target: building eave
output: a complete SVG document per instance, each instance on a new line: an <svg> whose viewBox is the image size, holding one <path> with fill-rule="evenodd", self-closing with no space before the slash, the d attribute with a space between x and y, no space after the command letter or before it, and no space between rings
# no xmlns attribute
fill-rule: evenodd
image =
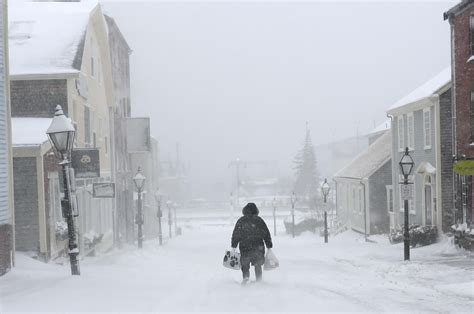
<svg viewBox="0 0 474 314"><path fill-rule="evenodd" d="M434 93L430 96L423 98L417 100L387 111L387 114L394 116L398 116L409 112L413 112L434 105L439 104L439 96L441 95L451 88L451 82L449 82L440 88Z"/></svg>
<svg viewBox="0 0 474 314"><path fill-rule="evenodd" d="M16 81L23 80L44 80L63 79L78 78L80 72L78 71L70 71L72 72L56 73L37 73L27 74L29 73L21 74L10 74L10 80Z"/></svg>
<svg viewBox="0 0 474 314"><path fill-rule="evenodd" d="M449 18L454 17L460 14L466 10L472 7L474 7L474 0L470 0L466 1L463 1L460 3L456 5L446 12L444 12L443 16L444 20L451 19Z"/></svg>

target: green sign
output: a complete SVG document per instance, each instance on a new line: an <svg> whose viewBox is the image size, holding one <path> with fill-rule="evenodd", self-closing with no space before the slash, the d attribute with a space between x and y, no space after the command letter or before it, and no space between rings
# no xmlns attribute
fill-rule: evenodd
<svg viewBox="0 0 474 314"><path fill-rule="evenodd" d="M469 176L474 175L474 160L462 160L457 162L456 162L453 167L453 171L457 174L464 176Z"/></svg>

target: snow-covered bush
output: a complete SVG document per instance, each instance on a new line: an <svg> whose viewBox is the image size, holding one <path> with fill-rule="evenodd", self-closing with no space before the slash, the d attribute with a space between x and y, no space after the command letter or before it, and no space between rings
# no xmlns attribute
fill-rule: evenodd
<svg viewBox="0 0 474 314"><path fill-rule="evenodd" d="M55 225L55 230L56 240L58 241L62 241L68 238L68 230L67 223L64 221L57 221Z"/></svg>
<svg viewBox="0 0 474 314"><path fill-rule="evenodd" d="M453 231L454 235L454 243L460 247L461 249L461 247L467 250L474 251L474 229L472 225L469 225L466 223L462 224L458 224L451 226L451 230Z"/></svg>
<svg viewBox="0 0 474 314"><path fill-rule="evenodd" d="M91 249L96 245L101 242L102 238L103 238L103 234L97 234L95 231L91 230L83 235L84 239L84 244L86 249Z"/></svg>
<svg viewBox="0 0 474 314"><path fill-rule="evenodd" d="M413 247L418 246L422 246L429 245L436 242L438 237L438 232L437 227L432 225L423 226L416 224L414 224L409 226L410 245ZM403 242L404 225L403 225L398 229L392 230L389 234L389 239L390 243L394 244L398 243Z"/></svg>

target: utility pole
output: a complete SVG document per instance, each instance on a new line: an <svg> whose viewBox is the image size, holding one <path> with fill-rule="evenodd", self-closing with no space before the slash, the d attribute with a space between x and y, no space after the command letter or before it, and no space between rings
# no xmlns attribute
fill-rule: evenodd
<svg viewBox="0 0 474 314"><path fill-rule="evenodd" d="M291 198L292 210L291 208L292 222L292 237L295 238L295 205L297 201L297 198L295 193L294 191Z"/></svg>
<svg viewBox="0 0 474 314"><path fill-rule="evenodd" d="M246 167L246 162L245 162L239 159L241 158L236 158L236 160L229 163L229 167L235 167L236 169L236 200L235 205L238 206L240 205L240 199L241 175L241 167Z"/></svg>
<svg viewBox="0 0 474 314"><path fill-rule="evenodd" d="M169 233L169 237L171 240L172 236L172 218L171 205L171 201L169 200L167 201L168 213L168 219Z"/></svg>

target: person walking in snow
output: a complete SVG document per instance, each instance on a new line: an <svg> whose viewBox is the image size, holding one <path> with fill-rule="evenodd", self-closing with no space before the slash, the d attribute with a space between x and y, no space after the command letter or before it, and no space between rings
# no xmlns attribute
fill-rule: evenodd
<svg viewBox="0 0 474 314"><path fill-rule="evenodd" d="M243 284L245 284L249 281L250 275L250 264L252 264L255 268L256 281L261 281L262 277L262 266L265 262L265 245L269 250L273 246L270 232L264 220L258 216L259 212L257 206L253 203L248 203L242 210L243 216L237 221L232 235L231 246L235 249L239 245L241 256L241 268L243 275Z"/></svg>

